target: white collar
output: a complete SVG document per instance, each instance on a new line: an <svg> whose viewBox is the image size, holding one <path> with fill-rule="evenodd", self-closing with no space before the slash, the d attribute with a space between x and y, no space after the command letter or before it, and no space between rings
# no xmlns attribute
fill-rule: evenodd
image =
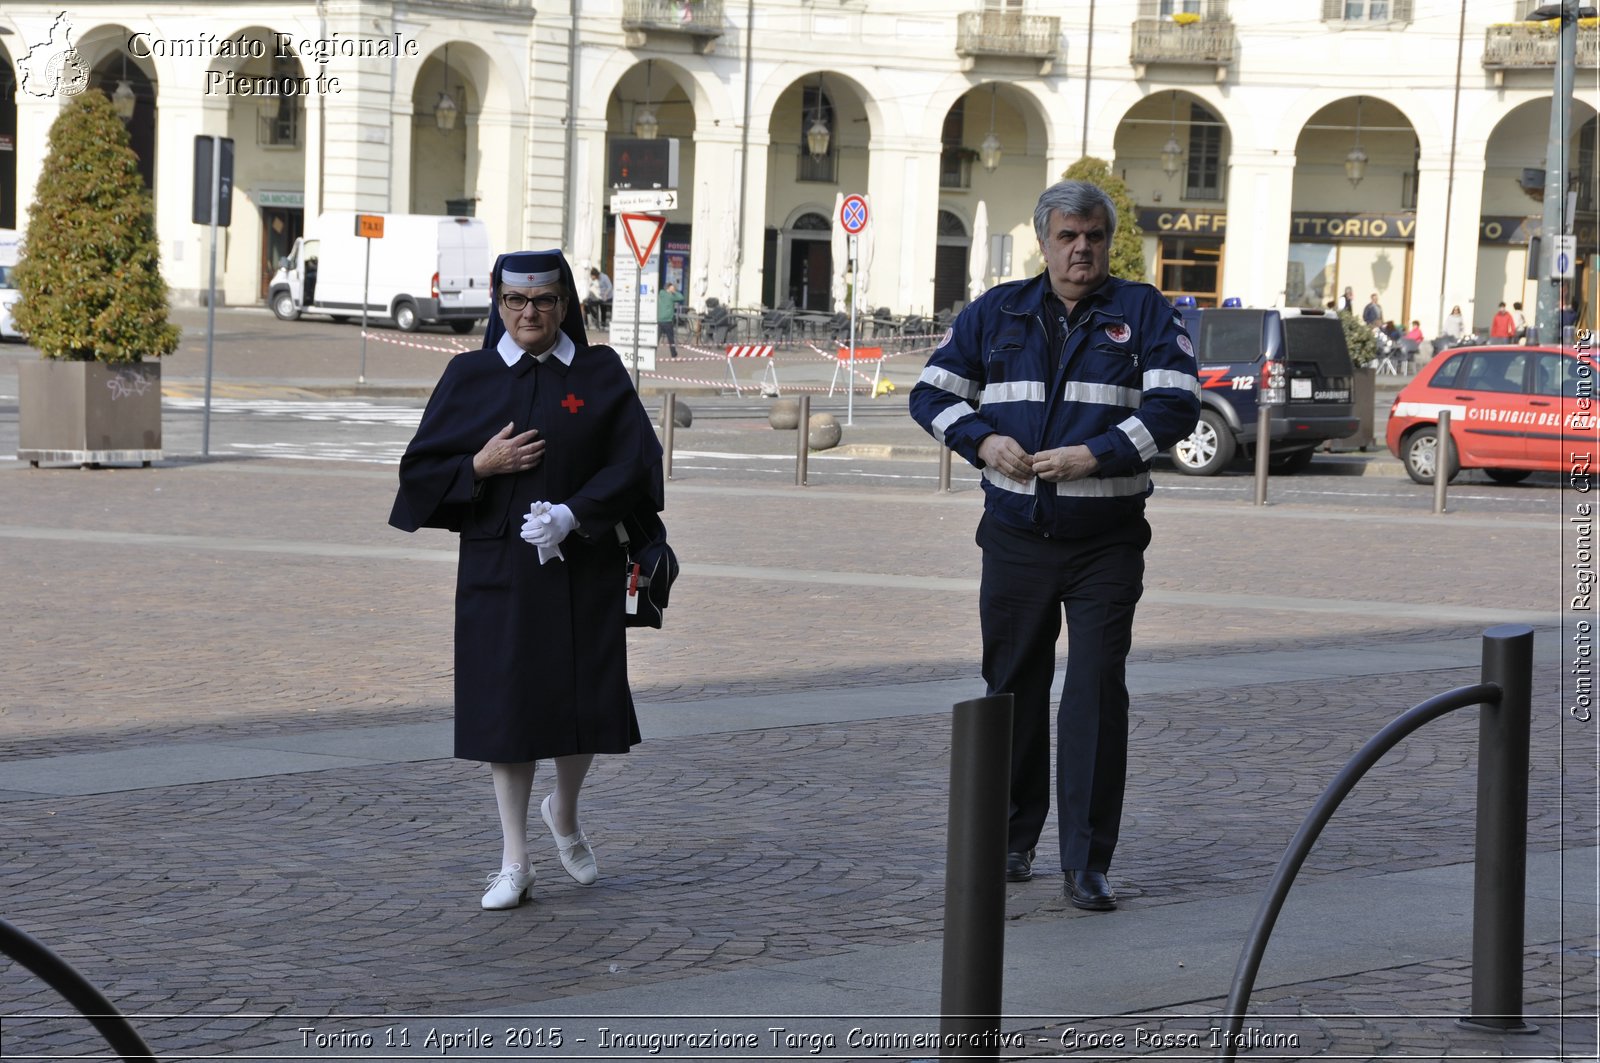
<svg viewBox="0 0 1600 1063"><path fill-rule="evenodd" d="M566 366L570 367L575 356L575 346L569 337L563 332L558 332L558 340L551 349L536 357L541 362L552 354ZM497 344L497 352L508 367L514 366L526 352L515 342L510 333L506 332L502 334Z"/></svg>

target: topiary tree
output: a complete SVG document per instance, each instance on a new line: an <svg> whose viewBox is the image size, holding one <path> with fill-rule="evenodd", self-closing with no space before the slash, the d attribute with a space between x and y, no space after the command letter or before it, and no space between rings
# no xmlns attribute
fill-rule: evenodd
<svg viewBox="0 0 1600 1063"><path fill-rule="evenodd" d="M1095 157L1084 157L1071 165L1061 174L1064 179L1086 181L1103 189L1109 195L1117 211L1117 228L1110 251L1110 274L1120 278L1134 280L1144 280L1145 266L1142 242L1142 232L1136 221L1136 207L1123 181L1115 176L1107 162Z"/></svg>
<svg viewBox="0 0 1600 1063"><path fill-rule="evenodd" d="M1371 328L1364 324L1351 310L1341 310L1339 314L1352 360L1356 366L1364 366L1370 364L1377 358L1377 343Z"/></svg>
<svg viewBox="0 0 1600 1063"><path fill-rule="evenodd" d="M172 353L181 331L168 321L168 292L160 271L152 208L126 129L103 92L89 91L70 99L54 122L14 281L22 296L13 318L32 344L48 358L125 363Z"/></svg>

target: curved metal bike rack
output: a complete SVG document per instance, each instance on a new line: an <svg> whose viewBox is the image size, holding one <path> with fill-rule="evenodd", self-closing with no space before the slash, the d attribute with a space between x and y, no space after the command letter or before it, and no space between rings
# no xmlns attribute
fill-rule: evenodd
<svg viewBox="0 0 1600 1063"><path fill-rule="evenodd" d="M1237 1042L1266 945L1295 877L1325 825L1354 786L1385 753L1427 723L1457 709L1481 704L1473 942L1473 1018L1461 1022L1476 1029L1505 1033L1532 1033L1538 1029L1521 1019L1521 972L1525 897L1526 835L1533 629L1525 625L1501 625L1484 632L1482 682L1442 693L1409 709L1378 732L1344 766L1308 813L1278 864L1241 955L1226 1006L1219 1060L1235 1060Z"/></svg>
<svg viewBox="0 0 1600 1063"><path fill-rule="evenodd" d="M50 948L4 919L0 919L0 950L28 969L58 993L90 1022L113 1050L129 1063L157 1063L153 1052L128 1021L94 985Z"/></svg>

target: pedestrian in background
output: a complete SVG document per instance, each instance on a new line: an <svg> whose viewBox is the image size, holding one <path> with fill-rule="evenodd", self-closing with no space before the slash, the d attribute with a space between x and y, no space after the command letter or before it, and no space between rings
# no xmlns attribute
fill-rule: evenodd
<svg viewBox="0 0 1600 1063"><path fill-rule="evenodd" d="M1515 321L1504 302L1500 302L1491 323L1489 335L1491 340L1509 343L1514 338L1516 331Z"/></svg>
<svg viewBox="0 0 1600 1063"><path fill-rule="evenodd" d="M597 861L578 820L578 794L595 753L626 753L640 738L626 671L623 579L626 557L615 527L627 514L663 508L662 455L653 427L615 350L588 344L571 270L559 250L502 255L491 276L494 306L483 349L457 355L448 363L399 466L400 487L389 523L405 531L432 526L460 532L455 631L455 757L490 763L503 844L499 873L490 874L482 908L509 909L528 899L534 879L525 832L536 761L555 759L555 787L539 807L567 873L585 886L597 880Z"/></svg>
<svg viewBox="0 0 1600 1063"><path fill-rule="evenodd" d="M1513 302L1513 315L1515 330L1514 338L1517 343L1521 343L1526 340L1527 332L1526 318L1524 312L1522 302Z"/></svg>
<svg viewBox="0 0 1600 1063"><path fill-rule="evenodd" d="M1034 210L1034 227L1046 269L1035 278L994 286L962 311L931 356L910 397L910 414L936 438L982 471L985 509L975 538L983 556L979 597L983 670L989 694L1014 695L1007 880L1028 881L1051 799L1050 689L1063 610L1069 637L1066 676L1060 699L1055 783L1065 898L1077 908L1111 910L1118 902L1106 877L1118 837L1126 774L1129 701L1124 672L1151 531L1144 515L1152 457L1192 433L1198 418L1200 390L1192 346L1181 319L1156 287L1109 277L1109 251L1118 221L1111 199L1093 183L1065 180L1044 190Z"/></svg>
<svg viewBox="0 0 1600 1063"><path fill-rule="evenodd" d="M1400 345L1402 360L1401 367L1404 373L1409 374L1413 371L1415 360L1420 351L1421 345L1424 339L1423 331L1418 320L1412 320L1410 328L1401 336Z"/></svg>
<svg viewBox="0 0 1600 1063"><path fill-rule="evenodd" d="M1441 336L1444 346L1452 346L1465 335L1466 328L1463 316L1459 305L1454 305L1449 314L1445 315Z"/></svg>
<svg viewBox="0 0 1600 1063"><path fill-rule="evenodd" d="M1384 319L1378 295L1375 291L1370 297L1369 302L1362 310L1362 322L1370 328L1380 328Z"/></svg>
<svg viewBox="0 0 1600 1063"><path fill-rule="evenodd" d="M607 325L614 292L612 280L597 268L589 269L589 282L583 305L586 321L592 321L594 327L598 329Z"/></svg>
<svg viewBox="0 0 1600 1063"><path fill-rule="evenodd" d="M669 346L670 356L675 359L678 355L675 340L675 331L678 309L685 301L684 296L678 292L676 283L669 283L658 294L657 304L659 337L666 340Z"/></svg>

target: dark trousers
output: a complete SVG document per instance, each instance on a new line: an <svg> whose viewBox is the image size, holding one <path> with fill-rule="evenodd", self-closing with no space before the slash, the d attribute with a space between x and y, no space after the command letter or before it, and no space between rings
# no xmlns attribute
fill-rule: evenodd
<svg viewBox="0 0 1600 1063"><path fill-rule="evenodd" d="M658 323L658 337L668 342L671 357L677 357L675 333L676 321L667 321Z"/></svg>
<svg viewBox="0 0 1600 1063"><path fill-rule="evenodd" d="M1149 526L1141 516L1086 539L1049 538L1006 526L986 515L976 538L983 551L980 614L983 643L983 673L990 694L1012 692L1014 700L1008 852L1035 848L1050 806L1050 691L1063 612L1068 634L1066 673L1057 716L1057 767L1055 779L1062 869L1107 871L1117 842L1126 776L1129 699L1124 676L1135 608L1142 591L1143 553L1150 540Z"/></svg>

